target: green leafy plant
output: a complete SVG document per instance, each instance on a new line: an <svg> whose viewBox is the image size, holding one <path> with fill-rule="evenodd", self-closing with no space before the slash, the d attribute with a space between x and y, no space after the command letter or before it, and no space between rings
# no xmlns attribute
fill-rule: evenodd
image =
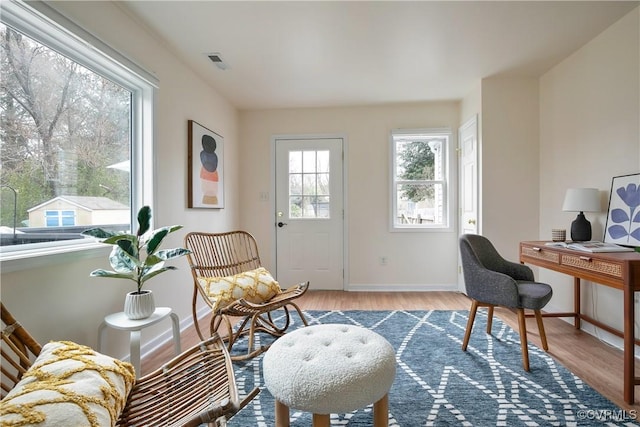
<svg viewBox="0 0 640 427"><path fill-rule="evenodd" d="M139 210L137 217L138 227L137 234L115 233L99 228L94 228L86 230L81 234L102 239L102 243L114 245L109 257L110 264L114 271L110 271L102 269L96 269L90 273L90 277L101 277L121 279L128 279L137 283L137 293L141 293L143 284L148 280L165 271L178 269L173 266L165 266L165 261L183 256L192 251L184 248L177 248L165 250L159 249L163 240L168 234L180 229L182 225L169 226L150 231L151 209L146 205Z"/></svg>

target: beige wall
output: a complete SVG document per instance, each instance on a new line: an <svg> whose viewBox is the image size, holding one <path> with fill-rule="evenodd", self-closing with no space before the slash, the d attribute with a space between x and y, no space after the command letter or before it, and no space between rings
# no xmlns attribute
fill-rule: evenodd
<svg viewBox="0 0 640 427"><path fill-rule="evenodd" d="M191 71L183 66L181 59L128 17L113 2L56 2L55 4L80 25L157 76L159 81L156 104L156 174L154 221L157 226L183 224L185 228L169 236L163 246L167 248L181 245L185 232L193 230L224 230L237 227L238 199L238 158L237 112L232 106ZM99 258L81 258L87 254L79 254L76 262L62 256L55 264L44 267L10 272L3 271L1 278L2 301L19 317L40 341L56 338L64 338L93 346L97 344L97 328L105 314L122 310L125 293L135 288L132 282L96 278L88 278L89 272L96 268L108 268L107 258L110 248L106 246ZM187 122L190 118L225 137L225 208L221 210L199 210L186 208ZM192 283L186 260L182 258L172 262L180 270L167 272L148 283L155 294L156 306L172 306L184 323L191 320L191 297ZM106 351L115 356L128 355L128 341L125 332L109 330ZM168 320L142 332L143 345L171 328Z"/></svg>
<svg viewBox="0 0 640 427"><path fill-rule="evenodd" d="M455 288L456 276L457 242L455 232L405 233L389 232L389 135L393 128L418 128L449 127L454 131L453 148L457 146L457 129L460 123L458 102L420 103L343 108L328 108L285 110L249 111L241 113L240 126L242 153L241 197L240 222L243 227L255 234L261 247L261 256L267 266L275 264L272 252L274 219L269 203L259 200L259 192L271 191L270 146L272 136L286 134L344 134L347 140L347 180L348 246L349 273L346 284L349 289L434 289ZM378 260L380 256L388 257L388 264L380 267ZM453 186L457 169L454 161L452 167Z"/></svg>
<svg viewBox="0 0 640 427"><path fill-rule="evenodd" d="M563 212L561 208L566 189L570 187L595 187L601 191L602 213L585 213L592 225L594 239L602 241L612 177L640 172L640 101L639 97L640 59L639 8L629 14L543 76L540 80L540 217L539 238L549 238L551 229L559 227L569 229L571 222L576 216L576 212ZM588 314L605 323L618 328L622 327L622 292L585 282L582 307ZM554 295L551 304L555 310L564 311L572 307L572 283L569 277L540 269L539 277L554 286ZM598 335L607 336L601 330ZM550 346L554 342L550 336Z"/></svg>
<svg viewBox="0 0 640 427"><path fill-rule="evenodd" d="M482 133L480 182L482 198L482 205L480 214L483 234L491 240L502 255L510 259L518 259L518 242L536 236L539 228L538 221L539 164L538 131L539 127L538 80L531 78L514 78L495 77L482 80Z"/></svg>

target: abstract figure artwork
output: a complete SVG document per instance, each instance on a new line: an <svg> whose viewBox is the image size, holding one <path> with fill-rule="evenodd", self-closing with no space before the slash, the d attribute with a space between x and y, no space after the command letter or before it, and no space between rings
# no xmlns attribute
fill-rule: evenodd
<svg viewBox="0 0 640 427"><path fill-rule="evenodd" d="M189 145L188 158L189 169L188 174L188 208L224 208L223 165L223 138L219 135L192 120L188 120L188 141Z"/></svg>
<svg viewBox="0 0 640 427"><path fill-rule="evenodd" d="M637 247L640 246L640 174L632 174L623 176L613 177L605 231L605 242L615 243L620 245Z"/></svg>

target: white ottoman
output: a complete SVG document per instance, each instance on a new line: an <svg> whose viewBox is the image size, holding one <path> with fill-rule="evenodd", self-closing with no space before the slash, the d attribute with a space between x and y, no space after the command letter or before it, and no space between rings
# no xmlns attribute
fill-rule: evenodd
<svg viewBox="0 0 640 427"><path fill-rule="evenodd" d="M276 427L289 427L289 407L313 413L313 426L329 426L329 413L347 413L374 403L374 427L388 426L388 392L394 380L396 371L395 352L389 342L380 335L365 328L341 324L325 324L305 327L289 333L276 340L265 354L263 361L263 372L265 385L276 401L275 407Z"/></svg>

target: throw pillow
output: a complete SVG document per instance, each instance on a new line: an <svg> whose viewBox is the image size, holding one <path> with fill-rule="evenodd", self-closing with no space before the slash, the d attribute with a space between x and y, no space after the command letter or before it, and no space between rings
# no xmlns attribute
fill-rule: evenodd
<svg viewBox="0 0 640 427"><path fill-rule="evenodd" d="M47 343L37 358L21 379L0 403L0 425L45 427L52 426L89 426L93 427L114 426L124 406L135 381L134 369L132 365L94 351L91 348L66 341Z"/></svg>
<svg viewBox="0 0 640 427"><path fill-rule="evenodd" d="M221 277L198 277L198 283L211 301L213 311L220 310L233 302L242 298L252 303L260 303L268 301L282 291L278 283L264 267L255 269L231 276Z"/></svg>

